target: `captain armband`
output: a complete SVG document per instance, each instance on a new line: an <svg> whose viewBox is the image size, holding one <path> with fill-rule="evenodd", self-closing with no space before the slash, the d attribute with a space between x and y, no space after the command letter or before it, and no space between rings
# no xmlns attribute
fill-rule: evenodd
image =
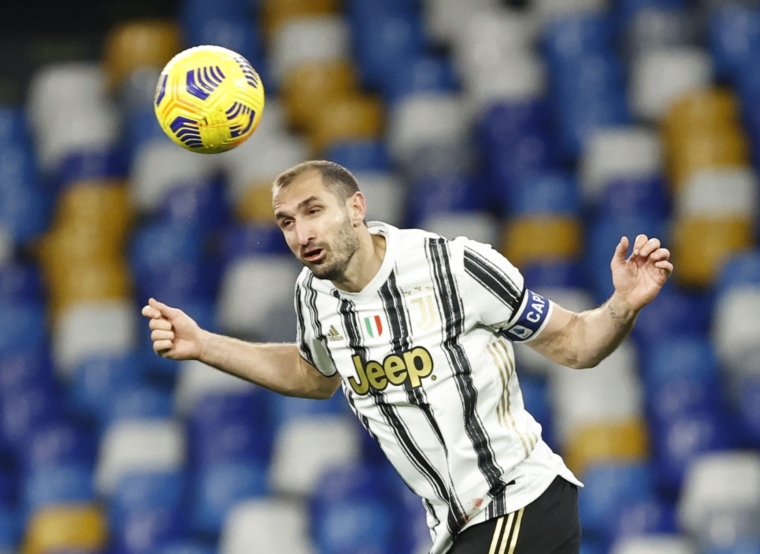
<svg viewBox="0 0 760 554"><path fill-rule="evenodd" d="M507 338L514 342L525 342L535 338L542 330L548 320L552 310L552 305L550 301L544 297L528 289L525 290L524 300L516 319L514 319L509 327L504 329L503 332Z"/></svg>

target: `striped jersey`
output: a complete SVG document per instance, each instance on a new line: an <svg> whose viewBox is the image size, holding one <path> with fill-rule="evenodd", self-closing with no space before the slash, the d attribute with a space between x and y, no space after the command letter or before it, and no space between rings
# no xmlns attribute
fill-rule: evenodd
<svg viewBox="0 0 760 554"><path fill-rule="evenodd" d="M318 279L305 267L296 282L295 301L298 323L298 346L301 356L327 377L339 372L344 393L352 410L382 449L408 486L423 499L433 542L432 554L447 552L455 536L469 526L518 510L538 498L558 474L580 486L579 482L541 438L541 427L525 409L514 362L512 342L532 340L541 332L552 311L552 303L525 288L520 272L490 246L461 237L453 240L420 230L401 230L384 223L371 222L368 230L386 237L386 252L378 273L360 293L341 292L330 281Z"/></svg>

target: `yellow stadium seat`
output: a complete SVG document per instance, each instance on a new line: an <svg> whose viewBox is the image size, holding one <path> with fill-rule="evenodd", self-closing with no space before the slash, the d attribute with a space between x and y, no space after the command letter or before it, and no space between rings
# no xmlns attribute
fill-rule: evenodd
<svg viewBox="0 0 760 554"><path fill-rule="evenodd" d="M345 60L333 60L300 65L285 76L281 89L290 124L298 128L304 129L309 127L315 115L319 113L322 106L329 104L336 99L356 94L359 87L356 72L351 63Z"/></svg>
<svg viewBox="0 0 760 554"><path fill-rule="evenodd" d="M615 461L630 461L646 459L648 455L648 435L646 423L638 418L614 423L604 423L589 425L577 430L569 440L564 449L563 456L569 468L577 475L581 475L586 468L595 463Z"/></svg>
<svg viewBox="0 0 760 554"><path fill-rule="evenodd" d="M739 110L736 98L729 90L713 88L694 91L681 96L672 104L663 122L663 132L667 145L674 144L681 136L688 136L691 132L698 131L709 133L731 128L736 129L740 127Z"/></svg>
<svg viewBox="0 0 760 554"><path fill-rule="evenodd" d="M121 242L129 232L134 214L130 201L128 188L120 182L94 182L84 181L73 184L64 191L59 198L55 211L54 229L58 231L74 228L88 228L103 234L113 240Z"/></svg>
<svg viewBox="0 0 760 554"><path fill-rule="evenodd" d="M678 143L673 146L668 155L668 168L673 186L677 190L696 172L703 169L745 166L749 165L749 144L742 133L728 129L723 132L704 133L695 131L680 138Z"/></svg>
<svg viewBox="0 0 760 554"><path fill-rule="evenodd" d="M118 235L110 236L101 230L93 227L76 226L54 231L42 238L38 246L38 254L43 267L64 263L68 267L94 261L119 258L123 252L123 243Z"/></svg>
<svg viewBox="0 0 760 554"><path fill-rule="evenodd" d="M266 180L249 185L245 190L242 196L236 203L234 209L235 215L240 222L249 223L261 223L270 224L276 222L272 205L272 181Z"/></svg>
<svg viewBox="0 0 760 554"><path fill-rule="evenodd" d="M569 259L578 257L582 250L582 227L580 221L570 218L551 216L540 217L517 217L510 220L503 231L500 252L514 264L519 267L535 262L559 259Z"/></svg>
<svg viewBox="0 0 760 554"><path fill-rule="evenodd" d="M292 19L308 16L337 13L340 9L340 0L263 0L261 8L261 19L266 40L268 41L274 36L281 25Z"/></svg>
<svg viewBox="0 0 760 554"><path fill-rule="evenodd" d="M674 267L674 278L678 284L691 287L705 287L711 285L727 259L738 251L754 246L753 225L752 219L733 216L723 217L713 217L695 216L677 220L674 225L672 247Z"/></svg>
<svg viewBox="0 0 760 554"><path fill-rule="evenodd" d="M175 22L164 20L139 20L120 24L112 29L107 38L104 49L104 63L109 87L113 89L118 88L134 70L143 67L162 69L171 58L182 50L182 42L179 27Z"/></svg>
<svg viewBox="0 0 760 554"><path fill-rule="evenodd" d="M49 302L53 315L60 313L63 309L77 303L84 302L107 300L119 300L131 298L132 286L131 276L126 260L113 261L106 261L66 267L62 266L52 268L45 273L50 298Z"/></svg>
<svg viewBox="0 0 760 554"><path fill-rule="evenodd" d="M384 123L384 116L381 102L376 99L366 96L352 96L338 99L328 104L323 105L315 115L309 136L314 153L318 155L333 143L347 140L362 139L376 139L382 135Z"/></svg>
<svg viewBox="0 0 760 554"><path fill-rule="evenodd" d="M90 505L76 505L72 504L40 509L33 515L28 523L21 551L22 554L43 554L67 551L79 551L96 552L104 549L107 541L107 524L106 519L100 509Z"/></svg>

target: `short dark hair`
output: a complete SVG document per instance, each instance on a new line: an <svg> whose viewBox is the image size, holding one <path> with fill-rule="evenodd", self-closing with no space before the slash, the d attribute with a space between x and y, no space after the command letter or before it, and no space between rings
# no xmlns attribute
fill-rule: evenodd
<svg viewBox="0 0 760 554"><path fill-rule="evenodd" d="M317 171L320 175L323 183L327 189L344 201L360 190L357 180L348 169L334 162L323 160L311 160L299 164L285 171L278 176L274 182L272 188L273 195L278 190L289 185L299 176L311 170Z"/></svg>

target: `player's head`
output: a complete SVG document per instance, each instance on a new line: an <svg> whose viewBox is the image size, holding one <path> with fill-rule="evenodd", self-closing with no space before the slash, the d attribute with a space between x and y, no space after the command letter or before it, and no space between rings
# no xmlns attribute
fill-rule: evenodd
<svg viewBox="0 0 760 554"><path fill-rule="evenodd" d="M340 165L327 161L306 161L284 172L275 180L272 190L272 201L276 219L292 252L305 265L320 279L338 280L344 273L350 261L360 246L359 229L365 226L364 219L366 212L365 200L353 175Z"/></svg>

